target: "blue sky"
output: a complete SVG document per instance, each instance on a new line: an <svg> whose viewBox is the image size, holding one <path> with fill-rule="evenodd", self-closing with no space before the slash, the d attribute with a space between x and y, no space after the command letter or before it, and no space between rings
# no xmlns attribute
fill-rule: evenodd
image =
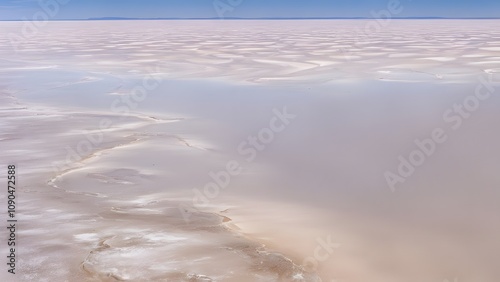
<svg viewBox="0 0 500 282"><path fill-rule="evenodd" d="M44 11L40 3L59 3L57 13L49 14L49 19L84 19L92 17L134 17L138 18L173 17L218 17L222 15L226 17L373 17L371 12L376 12L387 8L388 3L392 1L398 2L403 9L400 13L393 15L403 17L426 16L451 17L500 17L500 0L39 0L0 0L0 19L32 19L35 14L41 15L40 11ZM218 13L215 7L219 7Z"/></svg>

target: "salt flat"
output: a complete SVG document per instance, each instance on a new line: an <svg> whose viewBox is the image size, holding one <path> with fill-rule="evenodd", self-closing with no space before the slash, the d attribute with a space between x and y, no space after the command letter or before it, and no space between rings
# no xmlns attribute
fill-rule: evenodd
<svg viewBox="0 0 500 282"><path fill-rule="evenodd" d="M126 21L52 22L28 36L22 36L23 22L2 22L0 41L0 155L6 164L16 163L21 181L19 193L20 281L341 281L406 282L439 281L497 281L498 248L499 180L497 176L500 110L500 20L394 20L378 32L363 32L369 20L313 20L309 21ZM404 176L400 174L401 160L419 155L424 159ZM418 144L441 138L428 155ZM388 171L403 181L388 182Z"/></svg>

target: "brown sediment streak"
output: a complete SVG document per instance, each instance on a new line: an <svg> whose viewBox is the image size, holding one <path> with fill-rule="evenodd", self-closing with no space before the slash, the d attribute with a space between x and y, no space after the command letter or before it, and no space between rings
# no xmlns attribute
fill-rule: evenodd
<svg viewBox="0 0 500 282"><path fill-rule="evenodd" d="M184 220L172 212L164 214L138 214L133 210L138 207L130 207L114 208L99 214L101 220L116 222L126 218L127 224L139 228L138 231L116 229L112 236L104 235L85 257L80 265L83 272L91 278L101 281L119 281L123 280L132 281L142 275L140 279L148 280L173 281L228 281L231 277L220 278L207 273L200 273L190 267L193 259L206 256L228 259L241 263L240 268L248 272L248 279L242 281L256 281L254 277L261 277L278 281L292 281L297 277L302 277L297 281L321 281L315 273L309 273L282 254L269 250L263 245L242 234L226 224L232 219L215 213L198 211L191 214L194 223L187 225L179 224ZM139 250L139 255L145 255L165 267L144 272L137 263L135 255ZM180 242L167 239L175 236L186 236ZM160 241L147 240L159 235ZM169 260L169 255L178 258L173 262ZM162 241L161 236L166 236L166 241ZM224 270L221 275L229 275ZM163 206L168 203L159 203ZM119 257L125 259L115 260Z"/></svg>
<svg viewBox="0 0 500 282"><path fill-rule="evenodd" d="M203 150L211 150L206 148L195 146L191 144L186 140L178 136L174 135L166 135L166 137L168 137L176 139L183 144L188 147Z"/></svg>
<svg viewBox="0 0 500 282"><path fill-rule="evenodd" d="M100 240L95 249L89 252L89 253L80 265L81 270L86 273L93 278L98 278L95 271L91 269L91 267L89 264L89 260L90 256L96 252L100 252L110 248L112 247L106 243L107 240L113 238L113 236L107 238ZM125 281L115 275L109 274L108 273L108 277L114 278L115 280L120 281Z"/></svg>
<svg viewBox="0 0 500 282"><path fill-rule="evenodd" d="M47 184L55 188L65 192L97 197L107 197L103 195L94 193L75 192L58 187L55 183L57 180L67 174L84 168L86 163L93 159L97 158L105 152L113 151L120 148L143 141L143 140L152 136L158 136L158 134L146 134L136 133L125 137L121 139L132 139L126 142L118 144L110 147L97 150L86 156L77 162L76 163L64 165L69 168L63 170L47 181ZM152 124L168 122L181 121L181 118L169 119L161 119L150 116L136 114L138 115L127 115L129 116L145 120L146 122L133 128L138 129ZM175 138L180 141L188 147L197 148L197 147L191 145L183 139L174 135L166 135L164 136ZM74 113L69 114L71 115L94 116L103 116L98 114Z"/></svg>
<svg viewBox="0 0 500 282"><path fill-rule="evenodd" d="M72 192L58 187L55 183L55 181L59 178L71 172L79 170L83 168L84 168L84 164L90 160L96 158L102 154L104 152L113 150L122 147L135 143L141 140L142 139L136 138L138 139L134 139L129 142L123 144L119 144L111 147L98 150L85 157L81 160L77 162L80 166L69 168L64 170L50 179L47 183L49 185L55 188L62 190L66 192Z"/></svg>

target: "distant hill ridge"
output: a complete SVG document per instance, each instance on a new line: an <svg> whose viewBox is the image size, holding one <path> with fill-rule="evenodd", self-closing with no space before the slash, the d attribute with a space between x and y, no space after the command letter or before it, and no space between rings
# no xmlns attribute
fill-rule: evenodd
<svg viewBox="0 0 500 282"><path fill-rule="evenodd" d="M368 17L270 17L252 18L230 17L218 18L220 17L202 18L180 18L176 17L156 18L139 18L117 17L92 17L94 18L78 19L51 19L51 21L107 21L130 20L349 20L347 19L356 20L373 20L378 18ZM500 19L500 17L459 17L455 18L441 17L394 17L391 19L400 20L408 20L415 19L419 20L432 19L453 20L457 19L468 20L477 20ZM0 20L1 21L27 21L19 19L17 20Z"/></svg>

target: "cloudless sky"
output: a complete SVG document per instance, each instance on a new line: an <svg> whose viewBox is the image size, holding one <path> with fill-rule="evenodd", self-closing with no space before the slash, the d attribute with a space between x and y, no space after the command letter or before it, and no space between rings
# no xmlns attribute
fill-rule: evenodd
<svg viewBox="0 0 500 282"><path fill-rule="evenodd" d="M94 17L123 17L146 18L171 17L187 18L240 17L373 17L372 12L377 12L387 8L388 2L395 1L403 8L401 13L392 15L396 17L500 17L500 0L39 0L0 0L0 20L13 19L32 19L34 15L41 15L40 11L44 11L40 3L59 3L57 13L49 14L49 19L84 19Z"/></svg>

